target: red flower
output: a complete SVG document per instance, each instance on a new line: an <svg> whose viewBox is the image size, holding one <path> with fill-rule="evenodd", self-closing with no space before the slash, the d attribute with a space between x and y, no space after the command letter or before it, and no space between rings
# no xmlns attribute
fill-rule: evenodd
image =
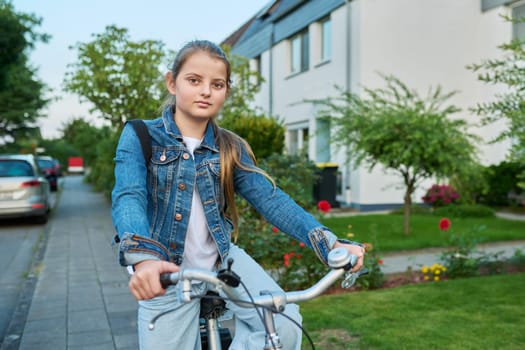
<svg viewBox="0 0 525 350"><path fill-rule="evenodd" d="M326 200L322 200L318 202L318 208L321 212L326 213L330 212L331 208L331 204L327 201Z"/></svg>
<svg viewBox="0 0 525 350"><path fill-rule="evenodd" d="M439 229L443 231L447 231L450 227L451 225L451 221L447 218L442 218L439 222Z"/></svg>
<svg viewBox="0 0 525 350"><path fill-rule="evenodd" d="M285 267L289 267L290 263L290 255L288 254L284 254L283 257L283 263Z"/></svg>
<svg viewBox="0 0 525 350"><path fill-rule="evenodd" d="M280 230L276 227L274 226L273 225L272 230L274 233L278 233L279 231Z"/></svg>
<svg viewBox="0 0 525 350"><path fill-rule="evenodd" d="M305 244L302 242L300 242L299 245L301 247L305 247Z"/></svg>
<svg viewBox="0 0 525 350"><path fill-rule="evenodd" d="M383 260L382 259L378 259L377 263L379 264L377 265L383 265Z"/></svg>

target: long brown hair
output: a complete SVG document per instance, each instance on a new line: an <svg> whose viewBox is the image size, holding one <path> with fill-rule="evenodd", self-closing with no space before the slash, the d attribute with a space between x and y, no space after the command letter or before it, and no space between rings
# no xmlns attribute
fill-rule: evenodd
<svg viewBox="0 0 525 350"><path fill-rule="evenodd" d="M214 129L215 141L219 149L220 169L220 181L221 197L219 200L223 214L231 220L234 227L233 238L237 241L239 216L235 200L234 172L236 168L247 171L251 171L259 173L266 177L270 181L275 188L275 181L265 172L258 168L245 165L241 162L241 155L244 150L256 165L256 158L249 144L243 139L231 131L219 127L214 119L210 120ZM195 53L200 51L208 53L212 57L221 60L226 66L227 75L226 80L228 92L231 88L231 65L225 53L218 45L206 40L195 40L189 42L180 49L176 56L173 64L171 68L172 79L176 79L182 67L189 57ZM173 95L164 106L174 106L176 101Z"/></svg>

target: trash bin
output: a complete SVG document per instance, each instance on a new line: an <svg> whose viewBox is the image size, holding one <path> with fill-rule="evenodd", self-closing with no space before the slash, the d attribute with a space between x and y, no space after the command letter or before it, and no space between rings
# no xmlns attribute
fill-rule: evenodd
<svg viewBox="0 0 525 350"><path fill-rule="evenodd" d="M316 165L318 169L318 178L314 186L314 198L316 202L323 200L328 201L332 207L339 207L339 204L336 199L337 191L337 181L338 165L335 163L317 163Z"/></svg>

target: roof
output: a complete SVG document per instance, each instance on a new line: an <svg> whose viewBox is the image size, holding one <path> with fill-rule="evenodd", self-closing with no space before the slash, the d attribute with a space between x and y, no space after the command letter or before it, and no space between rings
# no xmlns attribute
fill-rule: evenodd
<svg viewBox="0 0 525 350"><path fill-rule="evenodd" d="M307 27L310 23L330 14L334 9L345 4L345 0L271 0L250 19L223 41L222 44L228 44L232 49L232 53L251 58L255 57L268 49L273 45Z"/></svg>

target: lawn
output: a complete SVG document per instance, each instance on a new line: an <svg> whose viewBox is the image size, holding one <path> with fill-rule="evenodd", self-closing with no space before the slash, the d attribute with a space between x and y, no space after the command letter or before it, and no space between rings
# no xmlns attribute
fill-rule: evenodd
<svg viewBox="0 0 525 350"><path fill-rule="evenodd" d="M368 215L341 217L326 217L322 219L323 224L330 228L341 238L347 238L362 242L370 242L379 250L384 252L419 249L433 247L445 247L451 234L463 234L480 239L484 242L489 242L525 239L525 221L518 221L503 219L497 217L485 218L451 218L452 224L448 231L439 231L438 224L441 217L417 214L411 216L410 229L410 234L406 237L403 232L403 216L395 214L384 215L374 214Z"/></svg>
<svg viewBox="0 0 525 350"><path fill-rule="evenodd" d="M525 289L525 273L461 279L402 286L397 288L323 296L300 305L304 317L303 325L313 338L317 349L343 350L348 349L523 349L525 344L525 299L522 294ZM303 349L310 349L308 341L303 337Z"/></svg>

